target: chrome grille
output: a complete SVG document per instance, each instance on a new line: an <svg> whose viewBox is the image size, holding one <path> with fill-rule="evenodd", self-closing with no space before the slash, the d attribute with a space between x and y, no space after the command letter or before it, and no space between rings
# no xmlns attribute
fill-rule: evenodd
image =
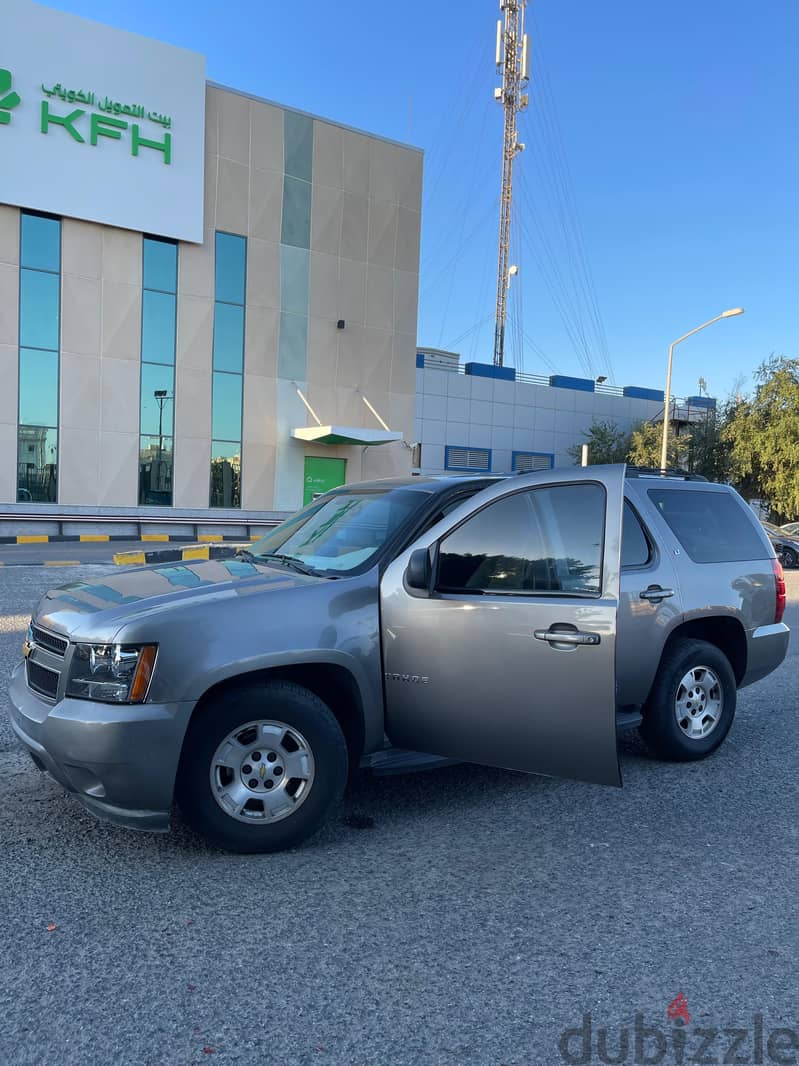
<svg viewBox="0 0 799 1066"><path fill-rule="evenodd" d="M28 686L34 691L50 699L55 699L57 695L60 674L28 658L26 665Z"/></svg>
<svg viewBox="0 0 799 1066"><path fill-rule="evenodd" d="M49 633L34 624L31 627L33 642L36 644L58 655L63 657L68 647L68 640Z"/></svg>

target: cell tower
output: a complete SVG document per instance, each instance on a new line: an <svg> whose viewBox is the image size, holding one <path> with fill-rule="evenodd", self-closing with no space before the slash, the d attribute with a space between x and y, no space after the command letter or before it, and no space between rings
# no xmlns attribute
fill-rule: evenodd
<svg viewBox="0 0 799 1066"><path fill-rule="evenodd" d="M524 16L527 0L500 0L500 9L504 14L504 26L501 18L497 23L496 50L497 72L502 74L502 86L494 91L494 98L502 103L504 111L504 134L499 236L496 317L494 351L494 365L503 366L508 292L511 278L518 270L509 263L513 167L515 156L526 147L517 140L516 115L528 106L528 96L524 91L529 81L529 57L528 38L524 31Z"/></svg>

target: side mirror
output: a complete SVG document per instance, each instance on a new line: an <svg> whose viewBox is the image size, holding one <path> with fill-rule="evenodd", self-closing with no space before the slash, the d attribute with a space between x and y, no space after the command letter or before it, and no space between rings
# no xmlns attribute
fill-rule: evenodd
<svg viewBox="0 0 799 1066"><path fill-rule="evenodd" d="M429 551L425 549L416 549L411 555L405 573L405 583L408 588L429 593L432 575L432 570Z"/></svg>

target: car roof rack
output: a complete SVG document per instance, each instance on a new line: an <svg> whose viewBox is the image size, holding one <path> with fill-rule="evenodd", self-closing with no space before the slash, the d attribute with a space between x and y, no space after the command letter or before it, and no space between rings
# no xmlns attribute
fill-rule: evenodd
<svg viewBox="0 0 799 1066"><path fill-rule="evenodd" d="M668 468L665 470L653 467L630 465L628 464L626 468L626 477L663 477L683 480L687 481L708 482L709 479L703 475L691 473L680 468Z"/></svg>

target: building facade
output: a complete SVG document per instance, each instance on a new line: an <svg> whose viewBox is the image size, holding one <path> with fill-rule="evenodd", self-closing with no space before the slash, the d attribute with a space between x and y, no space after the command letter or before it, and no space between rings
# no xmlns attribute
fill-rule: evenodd
<svg viewBox="0 0 799 1066"><path fill-rule="evenodd" d="M504 474L571 465L576 461L569 450L586 442L585 434L596 421L614 422L624 432L645 421L663 421L664 391L632 386L610 386L587 379L558 375L548 377L517 373L514 368L474 363L461 364L457 354L422 348L417 351L415 440L417 469L422 473L485 472ZM670 402L670 420L675 430L704 422L717 405L715 399L702 395Z"/></svg>
<svg viewBox="0 0 799 1066"><path fill-rule="evenodd" d="M202 516L292 511L313 493L334 484L409 471L414 428L415 368L422 164L420 151L203 81L200 228L195 241L169 235L151 195L153 222L135 229L106 223L99 208L93 218L66 215L58 173L52 174L52 207L47 189L28 196L26 181L0 208L0 503L16 512L132 509L147 514L188 511ZM167 114L145 113L83 90L44 83L34 91L17 76L7 122L0 124L3 155L24 149L14 130L31 131L69 166L78 157L100 201L105 187L84 161L120 158L138 182L136 167L171 194L171 166L179 162L180 124ZM63 20L78 41L98 29L95 24L36 7L38 12ZM103 59L109 69L94 70L94 81L114 82L114 50ZM28 0L11 0L27 39ZM0 68L11 62L0 45Z"/></svg>

